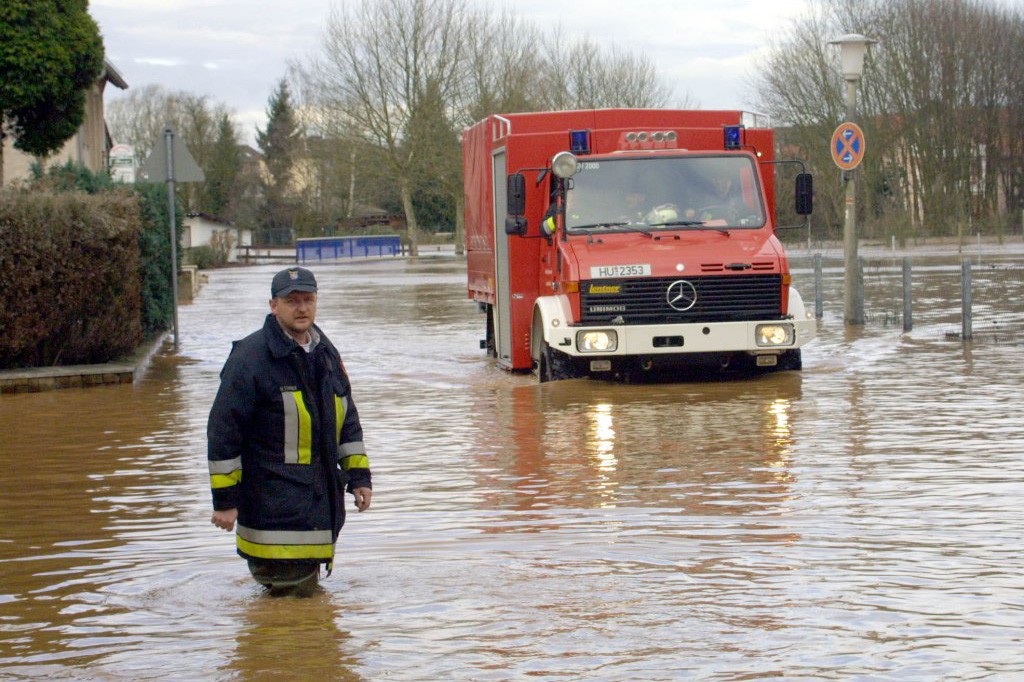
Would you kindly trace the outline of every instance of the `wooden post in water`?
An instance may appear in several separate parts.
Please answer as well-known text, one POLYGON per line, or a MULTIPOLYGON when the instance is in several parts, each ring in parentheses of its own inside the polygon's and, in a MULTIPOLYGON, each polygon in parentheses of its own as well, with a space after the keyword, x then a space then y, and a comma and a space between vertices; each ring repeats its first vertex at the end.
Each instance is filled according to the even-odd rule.
POLYGON ((909 257, 904 257, 902 261, 903 287, 903 332, 909 332, 912 328, 912 305, 911 282, 911 262, 909 257))
POLYGON ((822 269, 822 258, 821 254, 815 254, 813 259, 814 267, 815 289, 815 315, 816 319, 822 319, 823 315, 822 269))
POLYGON ((973 337, 972 324, 972 298, 971 267, 970 258, 962 258, 962 341, 971 340, 973 337))

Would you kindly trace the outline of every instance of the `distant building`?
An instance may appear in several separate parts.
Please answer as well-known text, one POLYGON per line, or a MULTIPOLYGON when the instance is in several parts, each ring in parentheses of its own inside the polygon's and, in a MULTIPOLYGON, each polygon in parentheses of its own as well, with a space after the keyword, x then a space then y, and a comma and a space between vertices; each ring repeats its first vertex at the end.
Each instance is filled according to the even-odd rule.
POLYGON ((225 252, 227 262, 237 262, 240 247, 252 246, 252 230, 235 227, 230 221, 202 212, 196 212, 188 214, 183 222, 180 237, 180 246, 185 249, 201 246, 209 246, 225 252))
MULTIPOLYGON (((86 91, 83 121, 76 134, 65 143, 64 147, 44 160, 47 167, 65 165, 69 160, 84 166, 94 173, 107 171, 110 151, 113 144, 106 126, 104 111, 104 92, 108 82, 125 91, 129 86, 111 62, 104 60, 104 69, 94 85, 86 91)), ((8 137, 4 139, 3 158, 3 184, 9 184, 31 177, 31 166, 38 159, 14 148, 12 138, 8 137)))

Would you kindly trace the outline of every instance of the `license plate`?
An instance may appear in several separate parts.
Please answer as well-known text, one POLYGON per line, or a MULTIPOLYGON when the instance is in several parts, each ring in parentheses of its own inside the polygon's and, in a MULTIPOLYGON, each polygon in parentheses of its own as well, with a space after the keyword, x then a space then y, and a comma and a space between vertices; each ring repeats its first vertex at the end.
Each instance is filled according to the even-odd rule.
POLYGON ((756 358, 756 365, 759 367, 769 367, 777 365, 777 355, 758 355, 756 358))
POLYGON ((592 266, 590 269, 591 279, 619 278, 628 277, 650 276, 652 272, 651 264, 626 264, 624 265, 612 265, 592 266))
POLYGON ((592 360, 590 363, 590 371, 596 372, 611 371, 611 360, 592 360))

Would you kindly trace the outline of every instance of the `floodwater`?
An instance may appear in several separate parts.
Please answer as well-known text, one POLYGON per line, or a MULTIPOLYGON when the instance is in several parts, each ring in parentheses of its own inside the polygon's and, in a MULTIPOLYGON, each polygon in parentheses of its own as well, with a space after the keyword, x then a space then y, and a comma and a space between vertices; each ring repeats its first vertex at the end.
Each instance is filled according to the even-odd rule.
MULTIPOLYGON (((908 334, 888 319, 900 278, 879 266, 868 273, 869 325, 847 332, 841 322, 841 272, 825 268, 826 311, 816 342, 804 349, 804 371, 742 380, 626 385, 580 380, 542 385, 496 368, 478 348, 485 322, 464 293, 462 260, 440 257, 315 267, 322 287, 319 321, 341 350, 354 384, 374 473, 373 509, 348 516, 334 573, 311 598, 270 597, 253 583, 228 534, 211 526, 204 425, 230 343, 261 325, 274 265, 214 271, 196 301, 180 308, 181 351, 162 350, 137 384, 0 397, 0 679, 200 679, 466 680, 1019 679, 1024 672, 1024 335, 987 335, 966 344, 948 333, 959 330, 959 279, 949 261, 916 263, 914 329, 908 334)), ((975 273, 976 298, 993 324, 1024 320, 1024 269, 1019 261, 988 263, 975 273)), ((813 307, 813 279, 805 268, 795 278, 813 307)))

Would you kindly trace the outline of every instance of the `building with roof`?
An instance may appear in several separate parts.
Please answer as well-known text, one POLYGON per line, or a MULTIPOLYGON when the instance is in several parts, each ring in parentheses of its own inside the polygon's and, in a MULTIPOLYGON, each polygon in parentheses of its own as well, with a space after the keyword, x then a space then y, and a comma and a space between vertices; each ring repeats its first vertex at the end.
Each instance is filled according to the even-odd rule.
MULTIPOLYGON (((122 90, 128 89, 128 84, 114 66, 104 59, 104 68, 95 84, 86 91, 84 107, 85 111, 83 121, 77 132, 56 152, 43 160, 47 167, 64 165, 69 161, 82 165, 95 173, 108 169, 110 147, 114 146, 106 126, 104 110, 104 92, 109 83, 122 90)), ((40 159, 14 148, 12 138, 6 137, 3 143, 3 184, 7 185, 30 177, 32 164, 40 159)))

